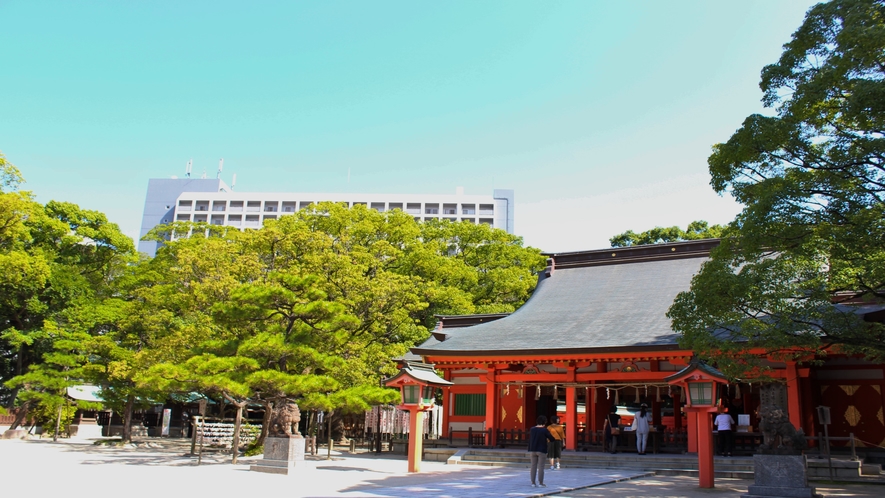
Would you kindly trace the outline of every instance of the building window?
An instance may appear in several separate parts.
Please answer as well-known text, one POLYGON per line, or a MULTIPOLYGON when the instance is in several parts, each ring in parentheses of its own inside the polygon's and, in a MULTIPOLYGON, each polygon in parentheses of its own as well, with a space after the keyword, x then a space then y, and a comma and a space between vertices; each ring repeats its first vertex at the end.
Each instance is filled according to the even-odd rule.
POLYGON ((455 394, 454 409, 454 415, 475 416, 485 416, 486 412, 486 394, 455 394))

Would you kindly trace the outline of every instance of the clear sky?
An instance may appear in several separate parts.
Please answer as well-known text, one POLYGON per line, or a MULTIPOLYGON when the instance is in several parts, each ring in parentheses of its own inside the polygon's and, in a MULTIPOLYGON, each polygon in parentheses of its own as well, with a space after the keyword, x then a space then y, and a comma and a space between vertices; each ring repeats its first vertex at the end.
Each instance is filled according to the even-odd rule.
POLYGON ((214 178, 219 158, 224 158, 223 180, 237 174, 236 190, 395 193, 453 193, 459 185, 469 194, 490 194, 493 188, 516 189, 515 231, 530 245, 552 252, 608 247, 608 238, 627 229, 641 231, 657 226, 686 225, 695 218, 725 224, 741 209, 730 198, 717 196, 709 186, 706 159, 713 144, 727 140, 748 114, 763 111, 758 83, 761 67, 774 62, 813 2, 801 0, 594 1, 237 1, 84 1, 0 0, 0 149, 22 172, 39 201, 64 200, 104 212, 130 236, 138 235, 148 178, 182 176, 189 158, 198 177, 204 169, 214 178))

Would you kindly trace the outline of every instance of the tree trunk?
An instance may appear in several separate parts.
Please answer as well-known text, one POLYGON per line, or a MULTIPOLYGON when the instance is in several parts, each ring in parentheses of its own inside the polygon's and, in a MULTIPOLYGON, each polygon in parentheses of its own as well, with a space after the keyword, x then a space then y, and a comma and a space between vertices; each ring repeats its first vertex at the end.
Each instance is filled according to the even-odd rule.
POLYGON ((60 429, 60 425, 63 411, 64 405, 60 404, 59 408, 58 408, 56 421, 54 434, 53 435, 53 442, 57 442, 58 438, 58 434, 60 429))
POLYGON ((326 438, 328 442, 327 459, 331 461, 331 454, 333 445, 332 430, 332 423, 333 413, 331 410, 328 414, 327 431, 326 438))
POLYGON ((263 446, 266 438, 269 432, 269 426, 271 421, 274 404, 270 401, 266 401, 264 404, 265 408, 265 413, 264 413, 261 431, 258 439, 254 446, 257 447, 263 446))
POLYGON ((28 400, 23 403, 15 412, 15 418, 11 424, 10 429, 16 429, 23 423, 27 416, 30 410, 34 403, 33 400, 28 400))
POLYGON ((236 412, 234 428, 232 444, 232 464, 237 464, 239 449, 240 433, 243 410, 246 404, 245 402, 236 403, 237 410, 236 412))
POLYGON ((122 432, 121 439, 123 443, 131 443, 132 435, 131 425, 135 399, 134 395, 130 394, 127 399, 124 411, 122 432))

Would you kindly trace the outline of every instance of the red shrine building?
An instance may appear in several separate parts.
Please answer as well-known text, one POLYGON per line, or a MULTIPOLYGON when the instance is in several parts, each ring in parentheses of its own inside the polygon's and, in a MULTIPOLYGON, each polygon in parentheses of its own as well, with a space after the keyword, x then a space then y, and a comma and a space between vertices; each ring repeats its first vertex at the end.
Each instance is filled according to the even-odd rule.
MULTIPOLYGON (((442 316, 431 338, 411 351, 425 362, 434 364, 453 385, 443 389, 442 437, 480 437, 470 443, 489 446, 519 442, 519 434, 534 425, 537 416, 559 414, 566 428, 566 449, 584 449, 600 443, 605 417, 613 410, 622 415, 622 423, 629 424, 632 413, 644 402, 651 408, 654 423, 664 440, 690 451, 697 451, 690 420, 682 410, 686 395, 669 386, 665 379, 689 365, 693 352, 680 348, 666 313, 678 293, 689 289, 692 277, 698 272, 719 240, 704 240, 644 246, 552 254, 531 298, 513 314, 442 316)), ((885 365, 869 363, 860 358, 829 354, 822 365, 769 361, 779 382, 764 390, 750 383, 732 383, 721 390, 722 405, 746 423, 745 431, 752 434, 759 424, 754 414, 762 402, 777 404, 787 412, 793 424, 812 436, 821 431, 815 408, 822 405, 831 407, 830 437, 856 436, 858 446, 885 445, 885 365)), ((871 306, 862 311, 867 319, 882 320, 885 306, 871 306)))

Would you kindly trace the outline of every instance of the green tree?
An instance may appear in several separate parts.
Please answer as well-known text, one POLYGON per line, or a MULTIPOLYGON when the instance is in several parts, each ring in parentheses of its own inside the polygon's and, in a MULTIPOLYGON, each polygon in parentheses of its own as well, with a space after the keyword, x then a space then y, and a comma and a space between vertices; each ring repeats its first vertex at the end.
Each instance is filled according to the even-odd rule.
POLYGON ((19 400, 33 407, 36 420, 43 426, 45 433, 53 435, 53 440, 57 439, 59 433, 67 430, 77 408, 86 409, 99 409, 101 404, 73 400, 67 396, 67 388, 82 383, 86 376, 84 370, 89 362, 81 347, 82 341, 87 338, 82 333, 55 327, 52 323, 48 323, 44 331, 45 335, 52 340, 52 349, 43 355, 43 362, 32 365, 26 373, 15 377, 6 382, 7 387, 19 390, 19 400))
MULTIPOLYGON (((3 187, 12 190, 0 192, 0 302, 0 380, 5 381, 26 374, 31 366, 43 363, 44 355, 53 351, 53 342, 57 337, 47 332, 46 323, 68 309, 108 295, 111 283, 118 271, 134 258, 134 247, 131 240, 101 213, 82 209, 74 204, 52 201, 43 206, 35 202, 30 193, 16 190, 22 180, 20 173, 3 160, 3 187)), ((0 389, 0 396, 7 405, 12 407, 22 384, 10 384, 18 387, 0 389)), ((15 425, 33 404, 22 397, 23 406, 15 425)))
POLYGON ((647 245, 692 240, 719 238, 723 236, 726 227, 719 225, 709 226, 708 222, 701 220, 691 222, 684 231, 677 226, 667 227, 657 227, 638 234, 630 230, 614 236, 610 240, 611 247, 626 247, 638 245, 647 245))
POLYGON ((750 115, 726 143, 716 144, 708 161, 714 190, 732 195, 746 207, 730 225, 729 233, 693 282, 691 290, 678 296, 669 313, 675 330, 683 334, 682 344, 717 360, 737 374, 758 368, 755 353, 768 353, 785 358, 802 359, 831 347, 880 359, 885 351, 885 330, 881 323, 864 322, 854 306, 837 305, 877 302, 885 296, 885 162, 885 4, 880 0, 835 0, 813 6, 776 63, 763 68, 760 86, 764 103, 775 115, 750 115))

